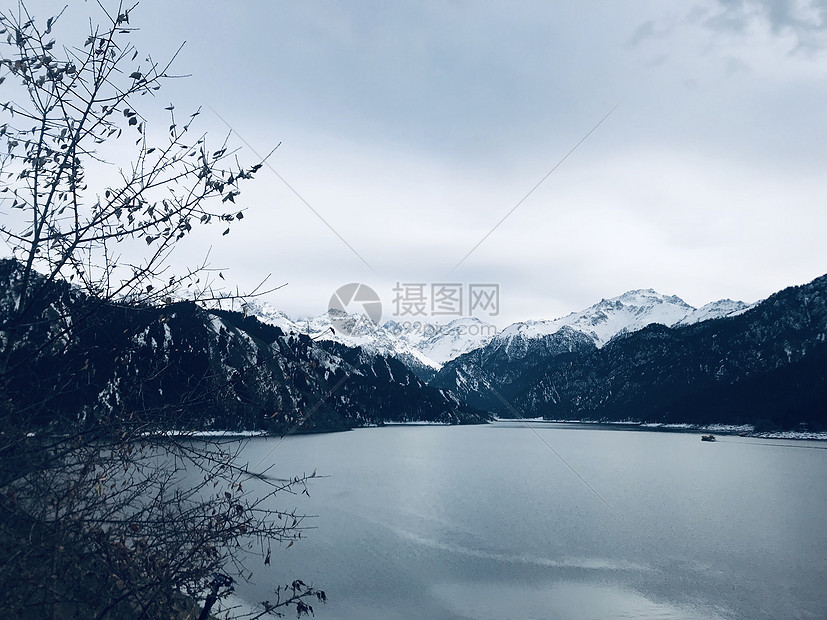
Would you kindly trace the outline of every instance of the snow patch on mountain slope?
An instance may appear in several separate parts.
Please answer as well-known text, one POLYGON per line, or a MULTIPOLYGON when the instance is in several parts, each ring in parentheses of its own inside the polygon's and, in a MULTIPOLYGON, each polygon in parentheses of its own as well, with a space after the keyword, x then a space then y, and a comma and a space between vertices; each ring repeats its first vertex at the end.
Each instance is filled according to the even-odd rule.
POLYGON ((518 322, 506 328, 497 336, 497 340, 509 341, 515 338, 529 339, 540 338, 556 333, 566 326, 590 336, 599 348, 619 334, 637 331, 651 324, 661 324, 666 326, 689 325, 700 322, 743 313, 755 305, 727 299, 709 303, 697 310, 679 297, 663 295, 651 289, 631 290, 619 296, 603 300, 588 308, 554 320, 518 322))
POLYGON ((590 336, 600 348, 619 333, 635 331, 654 323, 672 326, 696 310, 678 297, 662 295, 649 288, 631 291, 610 299, 604 299, 587 309, 550 321, 531 321, 513 324, 501 332, 497 339, 507 340, 515 337, 530 338, 538 338, 556 333, 563 327, 569 327, 590 336))
POLYGON ((298 323, 293 321, 286 315, 265 302, 249 302, 246 306, 246 313, 251 314, 255 316, 264 323, 278 327, 286 334, 293 332, 299 332, 300 328, 298 323))
POLYGON ((741 301, 735 301, 728 299, 724 299, 715 302, 711 302, 694 311, 679 321, 677 325, 689 325, 708 320, 732 316, 736 316, 745 312, 756 304, 747 304, 741 301))
POLYGON ((395 357, 408 364, 414 363, 436 370, 461 355, 491 343, 520 348, 516 343, 545 337, 567 328, 583 333, 594 341, 597 347, 602 347, 618 334, 637 331, 651 324, 662 324, 667 326, 686 325, 745 312, 753 306, 740 301, 720 300, 696 309, 677 296, 662 295, 651 289, 638 289, 599 302, 588 308, 554 320, 529 321, 514 323, 498 334, 495 326, 471 317, 458 318, 444 324, 415 321, 389 321, 379 326, 353 315, 347 330, 339 329, 327 313, 307 320, 293 320, 267 303, 251 302, 247 310, 264 322, 279 327, 286 333, 304 333, 316 340, 334 341, 350 347, 361 347, 367 354, 395 357))
POLYGON ((292 333, 303 333, 318 341, 330 341, 339 343, 349 347, 359 347, 369 355, 380 355, 397 358, 409 364, 413 361, 437 371, 442 364, 421 351, 412 343, 403 338, 386 325, 377 325, 357 315, 343 316, 342 320, 347 321, 347 330, 341 329, 338 322, 333 323, 328 313, 305 320, 293 320, 265 303, 253 302, 248 305, 248 312, 254 315, 264 322, 278 327, 287 334, 292 333))
POLYGON ((428 323, 399 323, 392 321, 385 323, 384 327, 401 341, 407 344, 409 348, 418 352, 439 366, 469 351, 484 346, 497 334, 497 328, 474 317, 461 317, 453 320, 446 324, 428 323))

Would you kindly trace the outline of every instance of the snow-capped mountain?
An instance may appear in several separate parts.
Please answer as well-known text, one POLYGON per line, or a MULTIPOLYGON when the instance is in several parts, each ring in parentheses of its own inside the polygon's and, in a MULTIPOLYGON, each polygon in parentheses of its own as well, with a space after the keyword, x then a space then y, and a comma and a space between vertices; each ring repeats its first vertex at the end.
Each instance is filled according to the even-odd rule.
POLYGON ((436 387, 454 392, 472 406, 508 415, 509 411, 503 411, 503 401, 509 402, 550 369, 565 362, 572 356, 585 354, 602 348, 616 337, 635 333, 650 325, 659 324, 669 327, 688 325, 745 312, 750 307, 742 302, 722 300, 697 309, 676 296, 662 295, 651 289, 639 289, 601 301, 588 308, 554 320, 521 322, 510 325, 482 347, 448 361, 430 383, 436 387))
MULTIPOLYGON (((293 322, 271 309, 270 320, 282 323, 280 328, 262 323, 248 313, 203 308, 192 302, 182 301, 159 307, 103 302, 73 289, 65 280, 43 284, 42 289, 8 356, 9 364, 4 375, 3 395, 26 412, 32 433, 43 426, 54 430, 118 419, 125 429, 266 431, 275 434, 309 431, 337 430, 389 422, 431 421, 447 423, 482 422, 486 417, 459 402, 455 396, 430 387, 399 360, 367 355, 362 350, 312 338, 288 329, 293 322)), ((8 326, 23 267, 15 260, 0 259, 0 326, 8 326)), ((0 328, 0 346, 9 332, 0 328)))
POLYGON ((279 327, 286 333, 304 334, 316 341, 327 341, 336 342, 349 347, 360 347, 368 356, 382 355, 399 359, 409 366, 420 366, 434 370, 438 369, 439 365, 410 346, 383 326, 374 324, 369 321, 361 320, 359 316, 342 316, 334 323, 328 313, 304 320, 293 320, 266 303, 252 302, 247 305, 247 311, 263 322, 279 327), (347 322, 347 329, 341 329, 341 322, 347 322))
MULTIPOLYGON (((517 323, 492 338, 490 326, 474 319, 460 319, 441 327, 422 325, 416 331, 392 321, 379 327, 350 315, 296 321, 267 305, 250 305, 245 313, 203 308, 183 301, 156 308, 104 303, 78 292, 65 282, 54 282, 35 308, 18 347, 9 354, 25 356, 5 388, 16 399, 40 409, 35 425, 106 419, 115 413, 141 411, 152 417, 138 422, 173 428, 287 431, 302 423, 304 430, 327 430, 397 421, 480 422, 488 411, 503 416, 707 423, 752 424, 760 429, 827 428, 827 275, 808 284, 785 289, 752 306, 724 299, 696 310, 678 298, 644 290, 633 291, 556 320, 517 323), (413 369, 416 364, 431 371, 428 381, 413 369), (64 339, 62 329, 72 326, 72 339, 64 339)), ((8 315, 22 267, 13 260, 0 260, 0 315, 8 315)))
POLYGON ((317 341, 332 341, 351 347, 359 347, 369 356, 393 357, 403 362, 422 379, 430 379, 443 364, 466 352, 484 345, 497 333, 497 328, 476 318, 458 318, 446 324, 389 321, 381 325, 374 324, 357 315, 339 317, 334 321, 328 313, 304 320, 292 320, 283 313, 265 302, 252 302, 247 305, 247 311, 263 322, 279 327, 286 333, 304 334, 317 341), (342 322, 346 323, 346 329, 342 329, 342 322))
MULTIPOLYGON (((727 424, 751 424, 760 430, 827 427, 827 276, 822 276, 807 284, 785 288, 746 311, 742 304, 726 300, 702 308, 675 327, 653 326, 612 340, 608 344, 562 364, 550 363, 511 392, 510 410, 555 419, 645 420, 666 423, 708 424, 720 421, 727 424), (727 318, 715 320, 704 319, 723 312, 727 318)), ((489 368, 488 376, 501 374, 503 369, 489 368)))
POLYGON ((634 332, 654 323, 670 326, 681 324, 689 324, 744 312, 750 307, 745 302, 726 300, 710 303, 697 310, 679 297, 662 295, 651 289, 631 290, 617 297, 604 299, 590 307, 554 320, 534 321, 515 323, 505 329, 495 338, 499 341, 508 342, 516 338, 525 339, 539 338, 553 334, 565 326, 581 332, 590 337, 599 349, 618 334, 634 332))
MULTIPOLYGON (((349 323, 345 330, 326 313, 306 320, 293 320, 267 303, 251 302, 246 309, 263 322, 279 327, 287 333, 305 334, 316 340, 337 342, 350 347, 359 347, 368 355, 381 355, 399 359, 423 379, 429 380, 445 365, 463 355, 485 346, 495 349, 503 348, 506 356, 520 359, 537 347, 528 345, 528 341, 544 342, 540 346, 557 350, 558 344, 547 342, 548 338, 566 328, 565 342, 572 340, 569 331, 581 333, 599 349, 617 335, 634 332, 654 323, 670 326, 694 324, 698 322, 742 313, 751 307, 741 301, 721 300, 696 309, 677 296, 662 295, 651 289, 641 289, 627 292, 619 296, 602 300, 590 307, 557 319, 514 323, 498 334, 496 327, 475 318, 465 317, 456 319, 446 324, 389 321, 381 325, 362 320, 356 315, 341 318, 349 323)), ((585 346, 578 338, 578 347, 585 346)))
POLYGON ((437 368, 462 354, 485 345, 498 333, 495 326, 486 323, 475 317, 464 317, 453 320, 446 324, 424 323, 410 329, 408 325, 392 321, 385 323, 383 327, 397 338, 435 363, 437 368))
POLYGON ((757 304, 747 304, 741 301, 735 301, 728 299, 721 300, 709 303, 695 310, 679 321, 676 325, 689 325, 708 320, 724 317, 731 317, 739 315, 745 312, 757 304))

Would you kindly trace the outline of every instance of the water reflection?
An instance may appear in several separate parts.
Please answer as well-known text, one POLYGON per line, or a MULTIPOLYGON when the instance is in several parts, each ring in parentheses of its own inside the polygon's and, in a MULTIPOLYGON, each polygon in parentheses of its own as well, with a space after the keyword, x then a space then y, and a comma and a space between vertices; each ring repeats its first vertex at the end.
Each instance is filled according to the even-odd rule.
MULTIPOLYGON (((291 498, 289 508, 319 516, 309 537, 288 550, 275 551, 273 566, 254 568, 253 583, 240 585, 237 593, 251 602, 268 598, 270 584, 297 576, 325 588, 331 601, 317 611, 316 618, 665 618, 669 619, 827 617, 827 460, 827 451, 794 449, 733 437, 715 444, 702 444, 696 434, 639 432, 542 425, 537 431, 614 507, 610 511, 528 428, 509 423, 475 427, 395 427, 288 439, 273 454, 277 470, 286 474, 316 469, 329 477, 315 482, 309 498, 291 498)), ((253 440, 248 447, 251 463, 270 451, 272 440, 253 440)))

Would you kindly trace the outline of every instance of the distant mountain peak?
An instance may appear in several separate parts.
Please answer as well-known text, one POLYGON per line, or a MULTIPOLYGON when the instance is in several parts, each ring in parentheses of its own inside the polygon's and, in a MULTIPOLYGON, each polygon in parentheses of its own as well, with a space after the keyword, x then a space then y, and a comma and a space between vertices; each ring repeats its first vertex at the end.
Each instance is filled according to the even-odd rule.
POLYGON ((689 325, 708 320, 719 318, 736 316, 745 312, 758 304, 747 304, 742 301, 734 301, 730 299, 723 299, 717 301, 711 302, 693 311, 676 324, 681 325, 689 325))
POLYGON ((702 314, 697 314, 698 310, 676 295, 663 295, 651 288, 631 290, 612 298, 605 298, 585 309, 554 320, 518 322, 504 329, 496 339, 504 341, 517 337, 524 338, 541 338, 556 333, 565 326, 581 332, 592 338, 597 346, 601 347, 618 335, 637 331, 651 324, 657 323, 669 326, 680 324, 685 320, 692 322, 725 316, 733 312, 744 311, 748 306, 742 302, 714 302, 703 307, 707 310, 702 314))
POLYGON ((292 320, 265 302, 253 302, 248 305, 248 311, 264 322, 280 327, 286 333, 292 332, 306 334, 315 340, 333 341, 351 347, 359 347, 369 355, 382 355, 399 359, 423 377, 431 375, 445 363, 464 353, 487 344, 497 333, 496 327, 475 317, 459 317, 446 324, 432 323, 424 321, 405 321, 389 320, 378 326, 358 315, 343 315, 337 318, 339 325, 345 325, 348 329, 340 329, 331 324, 331 318, 329 313, 303 320, 292 320))
POLYGON ((344 330, 332 328, 329 313, 303 320, 293 320, 265 303, 252 302, 247 309, 264 322, 280 327, 283 331, 307 334, 315 339, 333 341, 352 347, 361 347, 367 354, 394 357, 412 367, 422 378, 426 378, 445 364, 468 352, 490 345, 503 347, 514 352, 529 350, 518 342, 545 338, 554 334, 565 336, 569 330, 583 334, 599 348, 617 336, 634 332, 656 323, 668 326, 685 325, 745 312, 750 306, 740 301, 720 300, 696 309, 676 295, 664 295, 651 288, 633 289, 617 296, 603 299, 586 309, 552 320, 528 320, 512 324, 497 334, 497 328, 475 317, 458 317, 445 324, 391 319, 380 325, 360 323, 358 328, 344 330))

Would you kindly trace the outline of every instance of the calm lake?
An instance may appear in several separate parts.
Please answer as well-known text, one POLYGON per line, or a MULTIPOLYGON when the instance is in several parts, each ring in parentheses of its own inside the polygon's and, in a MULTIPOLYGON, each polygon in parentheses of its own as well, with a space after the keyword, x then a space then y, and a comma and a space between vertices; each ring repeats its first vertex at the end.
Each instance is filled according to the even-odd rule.
POLYGON ((330 602, 316 607, 316 618, 355 619, 655 618, 676 619, 729 618, 827 618, 827 444, 720 436, 718 443, 701 443, 699 434, 656 432, 534 422, 501 422, 489 425, 461 427, 397 426, 323 435, 251 440, 246 450, 250 463, 276 464, 277 472, 292 475, 315 470, 329 477, 313 481, 309 498, 284 496, 279 506, 318 516, 306 538, 289 549, 274 549, 272 567, 252 562, 253 582, 236 588, 240 598, 253 602, 270 598, 274 583, 300 578, 326 590, 330 602))

